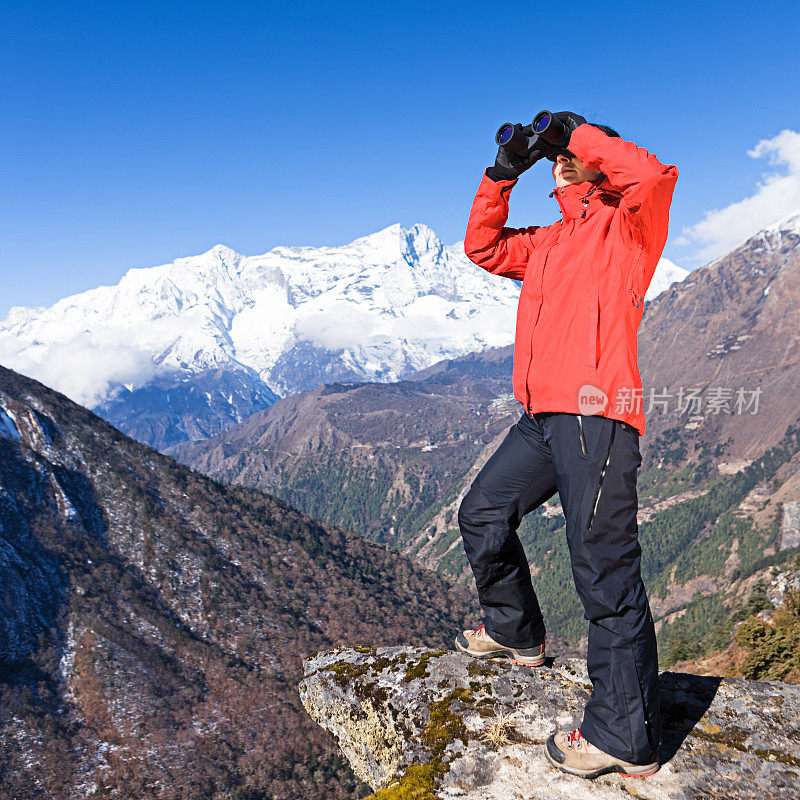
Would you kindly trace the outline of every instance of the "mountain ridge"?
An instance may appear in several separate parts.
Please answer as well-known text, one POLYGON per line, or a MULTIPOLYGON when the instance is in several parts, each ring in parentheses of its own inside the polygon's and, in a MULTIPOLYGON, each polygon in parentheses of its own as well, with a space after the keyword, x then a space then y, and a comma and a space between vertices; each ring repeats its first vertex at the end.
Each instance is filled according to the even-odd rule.
MULTIPOLYGON (((444 359, 513 342, 519 283, 489 274, 466 259, 462 244, 444 245, 429 226, 418 224, 409 228, 396 224, 338 247, 277 247, 262 255, 244 256, 221 244, 203 253, 151 268, 129 270, 118 283, 63 298, 49 308, 14 308, 0 325, 0 362, 45 382, 95 410, 125 432, 158 448, 212 435, 286 395, 334 381, 395 381, 444 359)), ((664 259, 648 294, 687 274, 664 259)))

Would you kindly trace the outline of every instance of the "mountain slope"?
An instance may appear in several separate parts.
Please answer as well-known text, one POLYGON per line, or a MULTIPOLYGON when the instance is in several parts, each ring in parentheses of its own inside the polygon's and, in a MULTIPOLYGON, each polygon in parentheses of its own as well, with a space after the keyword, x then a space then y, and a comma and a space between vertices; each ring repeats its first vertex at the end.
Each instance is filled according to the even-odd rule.
MULTIPOLYGON (((639 487, 641 537, 646 546, 646 571, 656 613, 665 620, 680 612, 697 619, 724 619, 745 594, 761 560, 787 558, 800 543, 800 462, 794 438, 799 412, 792 401, 799 373, 795 355, 800 327, 800 238, 791 219, 756 236, 722 259, 699 270, 647 303, 639 337, 639 354, 646 399, 652 386, 668 405, 645 402, 648 430, 640 442, 643 458, 639 487), (756 413, 737 413, 736 391, 741 386, 745 403, 760 389, 756 413), (697 390, 699 407, 676 410, 681 391, 697 390)), ((174 449, 177 458, 222 480, 269 489, 316 516, 347 526, 386 543, 469 586, 471 580, 456 522, 457 508, 474 475, 499 444, 508 426, 517 420, 522 408, 510 396, 512 353, 509 347, 442 362, 395 386, 363 385, 327 388, 285 399, 220 436, 174 449)), ((580 610, 564 566, 563 521, 558 504, 553 502, 523 522, 521 534, 554 629, 574 640, 581 635, 580 610)))
POLYGON ((0 629, 0 750, 3 754, 0 795, 21 800, 44 797, 250 798, 347 797, 360 790, 327 738, 319 735, 301 708, 296 691, 302 657, 314 649, 363 639, 444 645, 469 613, 463 597, 399 556, 350 534, 317 522, 274 499, 252 490, 223 487, 124 436, 94 415, 34 381, 0 368, 0 590, 4 611, 0 629))
POLYGON ((288 397, 217 437, 168 450, 179 460, 228 483, 253 486, 274 492, 311 515, 336 516, 342 525, 362 532, 370 538, 402 548, 409 546, 433 508, 468 474, 490 444, 519 416, 519 403, 507 392, 513 349, 509 347, 439 363, 405 381, 389 384, 334 384, 288 397))
POLYGON ((653 438, 672 427, 684 437, 711 446, 726 442, 728 459, 751 459, 779 438, 786 426, 797 418, 796 392, 800 353, 800 212, 760 232, 723 257, 695 271, 648 304, 638 337, 643 386, 668 396, 665 404, 644 405, 653 438), (683 414, 678 410, 680 389, 684 392, 682 406, 692 406, 686 399, 690 390, 698 395, 696 407, 683 414), (720 414, 715 411, 713 400, 718 401, 720 414))
MULTIPOLYGON (((41 380, 95 410, 125 432, 160 449, 182 441, 210 437, 286 395, 334 381, 394 381, 441 360, 513 342, 518 283, 491 275, 468 261, 460 244, 447 247, 423 224, 407 229, 395 225, 341 247, 278 247, 263 255, 246 257, 220 245, 203 254, 153 268, 130 270, 116 286, 106 286, 63 299, 50 308, 14 308, 0 325, 0 363, 41 380)), ((665 260, 657 271, 648 296, 686 273, 665 260)))

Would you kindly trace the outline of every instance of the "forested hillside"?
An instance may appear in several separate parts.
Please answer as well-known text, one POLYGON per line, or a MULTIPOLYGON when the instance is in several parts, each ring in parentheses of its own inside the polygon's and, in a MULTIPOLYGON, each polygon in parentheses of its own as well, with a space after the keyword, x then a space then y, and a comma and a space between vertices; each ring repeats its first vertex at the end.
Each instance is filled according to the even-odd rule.
POLYGON ((446 645, 471 612, 464 596, 401 556, 352 534, 316 521, 258 490, 223 486, 122 435, 98 417, 39 384, 0 367, 0 675, 0 798, 133 798, 239 800, 352 797, 362 792, 330 738, 313 724, 300 705, 296 689, 302 659, 314 650, 335 645, 364 643, 446 645))

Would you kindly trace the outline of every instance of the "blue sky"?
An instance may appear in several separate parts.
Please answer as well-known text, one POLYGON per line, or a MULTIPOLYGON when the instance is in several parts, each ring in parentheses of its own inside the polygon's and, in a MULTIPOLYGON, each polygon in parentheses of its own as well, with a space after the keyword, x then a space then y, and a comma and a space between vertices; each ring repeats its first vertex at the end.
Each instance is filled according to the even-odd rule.
MULTIPOLYGON (((249 255, 280 245, 342 244, 397 222, 429 224, 447 244, 462 239, 467 214, 483 169, 495 159, 494 131, 505 120, 528 122, 540 108, 571 109, 609 125, 680 169, 666 255, 685 267, 697 266, 754 220, 790 212, 800 185, 800 68, 797 3, 572 3, 567 4, 407 3, 78 3, 23 2, 4 11, 0 45, 2 108, 2 206, 0 319, 12 305, 46 305, 67 294, 118 281, 127 268, 157 265, 222 243, 249 255)), ((548 169, 537 165, 515 187, 509 225, 548 224, 557 218, 548 169)))

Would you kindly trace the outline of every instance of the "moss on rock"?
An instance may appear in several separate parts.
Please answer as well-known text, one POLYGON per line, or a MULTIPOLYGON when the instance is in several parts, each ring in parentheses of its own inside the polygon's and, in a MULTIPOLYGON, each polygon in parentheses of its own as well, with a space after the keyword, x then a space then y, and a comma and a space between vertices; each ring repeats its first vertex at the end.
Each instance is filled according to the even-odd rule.
POLYGON ((423 763, 416 763, 409 766, 402 776, 393 781, 389 785, 369 796, 366 800, 436 800, 435 791, 440 780, 447 772, 449 761, 446 757, 446 750, 449 745, 459 739, 466 744, 468 736, 462 717, 452 709, 452 704, 456 701, 468 704, 472 699, 471 689, 455 688, 441 700, 431 705, 429 721, 419 738, 426 750, 427 760, 423 763))
POLYGON ((448 651, 442 650, 437 650, 426 653, 416 660, 411 662, 406 668, 405 675, 405 680, 408 681, 418 678, 423 678, 428 677, 428 665, 431 659, 444 655, 448 651))

